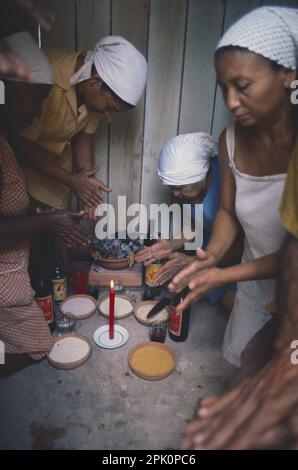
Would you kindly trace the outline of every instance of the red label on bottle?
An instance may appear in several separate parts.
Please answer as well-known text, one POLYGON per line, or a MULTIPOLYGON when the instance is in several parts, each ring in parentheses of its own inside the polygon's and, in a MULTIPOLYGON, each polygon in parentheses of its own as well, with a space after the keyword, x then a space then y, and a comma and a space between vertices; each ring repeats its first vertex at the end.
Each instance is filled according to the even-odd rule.
POLYGON ((183 312, 178 312, 175 307, 173 307, 171 308, 170 317, 169 330, 173 335, 180 336, 181 333, 182 319, 183 312))
POLYGON ((45 297, 34 298, 39 306, 43 312, 45 320, 49 323, 55 322, 54 321, 54 313, 52 295, 45 297))

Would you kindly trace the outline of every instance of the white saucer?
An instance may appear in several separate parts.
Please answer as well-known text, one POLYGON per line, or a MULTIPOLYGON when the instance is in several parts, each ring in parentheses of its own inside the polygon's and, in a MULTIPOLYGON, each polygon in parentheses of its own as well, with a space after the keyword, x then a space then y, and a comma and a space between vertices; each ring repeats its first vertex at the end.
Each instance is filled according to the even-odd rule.
POLYGON ((107 349, 115 349, 120 347, 126 344, 129 338, 128 331, 123 327, 119 325, 114 325, 114 337, 111 341, 109 338, 109 325, 104 325, 96 330, 94 333, 93 338, 94 341, 99 347, 107 349))

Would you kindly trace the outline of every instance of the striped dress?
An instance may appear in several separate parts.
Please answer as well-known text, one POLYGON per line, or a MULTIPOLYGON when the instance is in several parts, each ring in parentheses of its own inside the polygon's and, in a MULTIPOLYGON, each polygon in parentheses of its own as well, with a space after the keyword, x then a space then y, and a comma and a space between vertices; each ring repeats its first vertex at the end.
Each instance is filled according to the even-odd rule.
MULTIPOLYGON (((27 240, 10 248, 0 250, 0 339, 4 344, 6 353, 28 354, 35 360, 39 360, 47 354, 52 346, 53 340, 43 314, 34 299, 34 292, 31 287, 28 272, 29 245, 27 240)), ((25 182, 22 172, 18 166, 13 152, 4 138, 0 134, 0 216, 25 216, 29 201, 25 186, 25 182)))

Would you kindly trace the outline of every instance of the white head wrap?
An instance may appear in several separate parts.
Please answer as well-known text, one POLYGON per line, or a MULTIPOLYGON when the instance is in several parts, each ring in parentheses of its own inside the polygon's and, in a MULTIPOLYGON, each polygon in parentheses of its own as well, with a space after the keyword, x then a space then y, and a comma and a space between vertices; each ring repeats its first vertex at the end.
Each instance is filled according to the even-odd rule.
POLYGON ((4 38, 5 42, 13 52, 21 58, 33 74, 33 78, 32 83, 45 84, 53 85, 53 76, 51 68, 47 58, 43 51, 41 50, 28 32, 24 31, 25 32, 19 32, 4 38))
POLYGON ((100 40, 96 45, 94 51, 88 52, 83 65, 71 78, 70 82, 73 87, 78 83, 91 78, 91 73, 92 65, 94 64, 98 74, 103 81, 111 88, 114 93, 127 103, 136 106, 141 97, 145 87, 147 78, 147 63, 144 57, 132 44, 122 37, 118 36, 107 36, 100 40))
POLYGON ((206 176, 210 166, 210 158, 217 155, 217 145, 215 140, 208 134, 203 132, 180 135, 171 139, 164 145, 159 158, 157 172, 163 184, 178 186, 190 184, 203 180, 206 176))
POLYGON ((262 7, 252 11, 243 17, 228 29, 221 39, 216 49, 228 46, 237 46, 245 48, 262 56, 278 63, 286 68, 293 69, 297 69, 298 57, 298 9, 294 9, 282 7, 262 7))

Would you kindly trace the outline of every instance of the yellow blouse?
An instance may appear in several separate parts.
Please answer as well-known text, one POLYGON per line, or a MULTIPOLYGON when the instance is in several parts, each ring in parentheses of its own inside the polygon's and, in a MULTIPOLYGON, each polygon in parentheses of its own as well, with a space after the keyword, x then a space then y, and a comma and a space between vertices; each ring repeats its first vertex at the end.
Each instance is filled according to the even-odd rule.
MULTIPOLYGON (((283 224, 287 231, 291 233, 294 237, 298 238, 298 134, 297 136, 296 143, 292 154, 288 169, 288 173, 280 209, 281 216, 283 224)), ((274 313, 278 312, 276 300, 275 300, 266 307, 270 313, 274 313)))
POLYGON ((294 149, 289 165, 288 170, 288 174, 282 201, 280 208, 281 215, 283 224, 286 229, 293 235, 298 239, 298 134, 297 136, 296 143, 294 149))
MULTIPOLYGON (((77 58, 82 52, 71 53, 67 51, 48 48, 45 52, 52 67, 54 78, 54 84, 47 98, 43 103, 43 108, 41 117, 34 120, 31 126, 23 130, 20 134, 23 138, 30 140, 51 153, 51 157, 55 163, 68 171, 72 171, 72 157, 70 144, 73 137, 81 131, 91 134, 96 132, 100 118, 100 114, 88 112, 85 104, 77 108, 76 89, 70 85, 70 79, 75 70, 77 58)), ((40 201, 54 207, 66 209, 68 204, 69 190, 66 186, 24 165, 22 167, 25 174, 28 192, 31 196, 40 201)))

